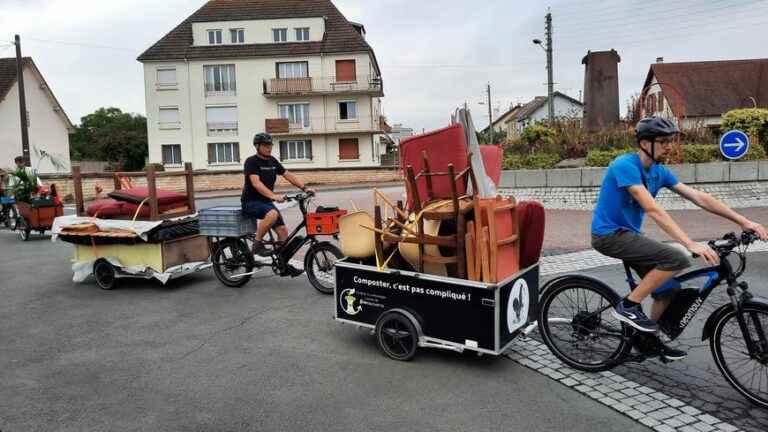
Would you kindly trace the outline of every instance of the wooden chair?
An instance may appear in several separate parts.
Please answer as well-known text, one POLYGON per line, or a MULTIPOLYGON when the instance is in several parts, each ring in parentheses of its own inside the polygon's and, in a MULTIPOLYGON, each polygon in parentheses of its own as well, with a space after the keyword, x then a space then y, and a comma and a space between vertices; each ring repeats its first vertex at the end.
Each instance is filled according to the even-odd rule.
MULTIPOLYGON (((457 181, 471 181, 475 191, 477 188, 476 180, 469 162, 466 168, 456 175, 453 164, 449 164, 446 172, 431 172, 429 162, 426 151, 422 151, 424 170, 415 175, 413 165, 408 165, 406 175, 407 180, 413 201, 413 209, 417 217, 415 243, 418 243, 418 260, 417 271, 423 272, 425 262, 447 265, 456 264, 457 278, 467 278, 467 258, 465 241, 467 214, 474 210, 474 201, 458 195, 457 181), (451 180, 451 196, 449 200, 449 205, 435 205, 440 199, 434 196, 432 185, 432 178, 438 176, 448 176, 451 180), (424 221, 442 221, 452 220, 455 224, 457 234, 445 235, 427 235, 424 231, 424 221), (445 257, 425 254, 424 245, 432 245, 448 247, 457 251, 454 256, 445 257), (421 177, 425 178, 427 197, 427 201, 421 202, 417 181, 421 177)), ((470 153, 467 160, 471 160, 470 153)))
POLYGON ((519 270, 520 265, 519 250, 519 230, 516 212, 516 203, 514 198, 503 199, 500 195, 495 198, 487 199, 475 198, 475 220, 474 225, 475 235, 480 245, 480 253, 475 260, 475 268, 481 270, 482 274, 479 279, 489 283, 495 283, 519 270))

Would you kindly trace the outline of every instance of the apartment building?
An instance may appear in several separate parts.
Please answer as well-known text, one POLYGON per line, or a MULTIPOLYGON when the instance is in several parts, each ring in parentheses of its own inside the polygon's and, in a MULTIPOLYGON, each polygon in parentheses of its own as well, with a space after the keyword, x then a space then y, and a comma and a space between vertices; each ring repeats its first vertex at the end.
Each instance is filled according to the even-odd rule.
POLYGON ((226 170, 241 166, 246 157, 254 153, 252 142, 253 135, 266 130, 276 139, 273 154, 288 168, 334 168, 379 166, 379 136, 389 130, 382 113, 383 82, 374 52, 365 39, 365 27, 347 20, 329 0, 220 0, 208 2, 138 57, 144 70, 150 162, 164 163, 168 168, 180 167, 186 161, 192 162, 195 169, 226 170))

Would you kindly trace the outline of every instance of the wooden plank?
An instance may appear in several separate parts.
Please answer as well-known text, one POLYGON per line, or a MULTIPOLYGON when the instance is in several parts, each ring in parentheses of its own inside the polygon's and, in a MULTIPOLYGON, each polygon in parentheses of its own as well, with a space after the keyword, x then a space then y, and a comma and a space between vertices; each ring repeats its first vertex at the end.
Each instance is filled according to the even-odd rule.
POLYGON ((468 231, 465 236, 466 259, 467 263, 467 277, 469 280, 476 281, 478 280, 476 272, 474 263, 475 257, 475 248, 474 235, 472 230, 468 226, 468 231))
POLYGON ((480 239, 481 268, 482 270, 482 281, 487 283, 491 283, 490 270, 490 266, 488 253, 489 245, 489 232, 488 227, 483 227, 480 239))
POLYGON ((191 162, 186 162, 185 165, 186 192, 189 211, 191 214, 196 212, 195 202, 194 179, 193 173, 192 166, 191 162))
POLYGON ((85 215, 84 203, 82 185, 81 170, 80 166, 74 165, 76 166, 72 166, 73 185, 75 194, 76 214, 77 216, 81 216, 85 215))
POLYGON ((147 168, 147 182, 149 197, 150 215, 149 219, 154 221, 159 219, 159 212, 157 198, 156 179, 154 166, 150 165, 147 168))
POLYGON ((207 261, 209 257, 209 250, 206 236, 198 235, 186 237, 163 242, 162 258, 163 262, 163 271, 166 271, 168 268, 190 262, 207 261))

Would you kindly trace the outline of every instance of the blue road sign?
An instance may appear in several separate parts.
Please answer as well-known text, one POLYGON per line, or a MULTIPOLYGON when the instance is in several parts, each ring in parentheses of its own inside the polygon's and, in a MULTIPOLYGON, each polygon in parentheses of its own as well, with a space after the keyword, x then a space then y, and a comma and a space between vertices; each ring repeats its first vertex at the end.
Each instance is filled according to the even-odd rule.
POLYGON ((749 147, 749 138, 745 133, 739 130, 732 130, 727 132, 721 137, 719 146, 722 154, 729 159, 738 159, 745 155, 749 147))

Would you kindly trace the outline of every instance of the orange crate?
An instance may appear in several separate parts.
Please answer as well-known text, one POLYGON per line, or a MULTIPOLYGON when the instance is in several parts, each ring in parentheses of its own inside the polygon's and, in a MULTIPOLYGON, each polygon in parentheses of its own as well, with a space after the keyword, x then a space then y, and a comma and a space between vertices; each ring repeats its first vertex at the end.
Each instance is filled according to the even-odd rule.
POLYGON ((339 223, 340 217, 346 214, 347 210, 339 210, 334 212, 312 213, 308 213, 306 217, 307 229, 308 235, 333 235, 339 233, 339 223))

